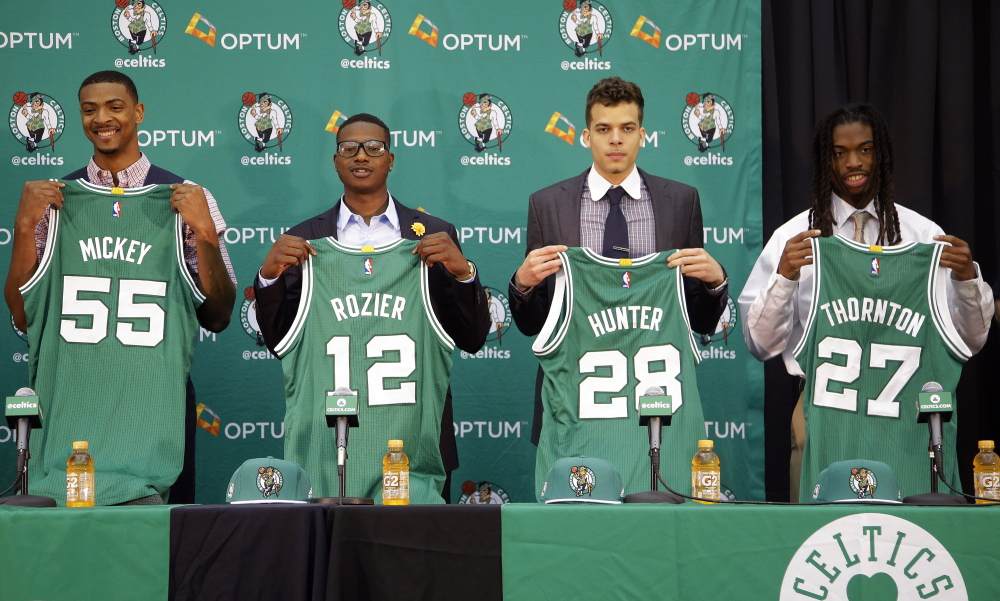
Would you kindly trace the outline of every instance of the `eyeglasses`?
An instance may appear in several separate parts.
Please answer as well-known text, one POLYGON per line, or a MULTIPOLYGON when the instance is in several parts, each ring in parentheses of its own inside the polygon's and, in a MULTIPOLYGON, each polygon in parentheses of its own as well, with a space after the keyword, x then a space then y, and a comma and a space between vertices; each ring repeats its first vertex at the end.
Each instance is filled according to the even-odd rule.
POLYGON ((387 149, 387 143, 379 140, 369 140, 362 143, 355 141, 348 141, 340 142, 337 147, 337 152, 341 157, 348 158, 355 157, 363 145, 366 154, 370 157, 378 157, 384 155, 387 149))

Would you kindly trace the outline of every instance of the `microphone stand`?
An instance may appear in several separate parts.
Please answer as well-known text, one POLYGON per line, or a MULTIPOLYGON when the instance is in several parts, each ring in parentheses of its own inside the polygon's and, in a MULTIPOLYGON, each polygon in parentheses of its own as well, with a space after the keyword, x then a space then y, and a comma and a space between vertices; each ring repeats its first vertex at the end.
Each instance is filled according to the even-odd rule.
MULTIPOLYGON (((11 488, 16 488, 14 497, 0 498, 0 505, 24 506, 33 507, 53 507, 57 505, 53 498, 44 496, 28 494, 28 472, 30 455, 29 446, 30 432, 32 428, 42 426, 38 415, 30 416, 26 415, 16 416, 16 424, 8 423, 14 430, 16 426, 17 445, 17 471, 14 483, 11 488)), ((37 403, 34 391, 23 387, 13 399, 21 399, 30 403, 32 398, 37 403)), ((14 420, 15 416, 7 415, 8 422, 14 420)))
POLYGON ((370 498, 346 496, 346 461, 348 457, 347 449, 348 437, 350 427, 358 427, 359 423, 357 412, 357 397, 356 393, 345 388, 339 388, 331 393, 328 393, 326 418, 328 426, 336 428, 338 493, 338 497, 327 497, 315 498, 310 501, 316 503, 336 505, 374 505, 374 500, 370 498), (341 415, 332 414, 331 407, 336 406, 345 407, 347 398, 353 405, 353 412, 341 415))
MULTIPOLYGON (((640 414, 640 425, 648 426, 650 445, 649 454, 650 458, 651 480, 651 487, 649 491, 626 494, 624 503, 665 503, 678 504, 686 502, 684 498, 671 492, 659 490, 659 477, 661 438, 664 418, 660 416, 651 416, 645 417, 640 414)), ((640 398, 647 402, 655 399, 660 400, 666 397, 657 387, 656 391, 652 389, 640 398)), ((670 415, 665 417, 669 424, 670 415)))
POLYGON ((28 439, 30 431, 27 418, 21 418, 17 427, 18 435, 17 475, 11 488, 16 488, 15 496, 0 498, 0 505, 35 507, 55 507, 56 503, 53 498, 45 496, 28 494, 28 462, 30 455, 28 448, 28 439))
MULTIPOLYGON (((929 505, 961 505, 968 504, 967 500, 963 497, 938 492, 938 479, 945 481, 943 466, 942 421, 950 421, 951 409, 950 405, 940 407, 941 412, 937 412, 939 407, 932 405, 929 412, 926 406, 922 406, 919 396, 917 402, 918 422, 927 421, 929 429, 929 437, 928 450, 930 461, 930 492, 911 495, 904 498, 903 502, 908 504, 929 505)), ((945 395, 940 385, 935 382, 929 382, 921 389, 921 397, 925 394, 945 395)))

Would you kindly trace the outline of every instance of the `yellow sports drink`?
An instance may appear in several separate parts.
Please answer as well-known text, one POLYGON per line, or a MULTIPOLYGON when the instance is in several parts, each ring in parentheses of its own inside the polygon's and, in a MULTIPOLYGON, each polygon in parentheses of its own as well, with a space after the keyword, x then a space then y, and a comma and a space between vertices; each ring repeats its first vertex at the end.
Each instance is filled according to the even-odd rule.
POLYGON ((388 444, 389 450, 383 458, 383 492, 382 499, 383 505, 409 505, 409 459, 403 451, 403 440, 389 440, 388 444))
POLYGON ((714 442, 710 440, 698 440, 699 452, 692 458, 692 496, 698 499, 717 501, 720 499, 720 459, 714 451, 714 442))
POLYGON ((95 474, 93 457, 88 452, 90 444, 86 441, 75 441, 73 445, 73 453, 67 461, 66 482, 66 507, 93 507, 95 503, 94 475, 95 474))
POLYGON ((978 442, 979 452, 974 459, 974 472, 975 496, 996 500, 990 501, 977 499, 976 504, 986 504, 1000 502, 1000 457, 994 451, 994 440, 983 440, 978 442))

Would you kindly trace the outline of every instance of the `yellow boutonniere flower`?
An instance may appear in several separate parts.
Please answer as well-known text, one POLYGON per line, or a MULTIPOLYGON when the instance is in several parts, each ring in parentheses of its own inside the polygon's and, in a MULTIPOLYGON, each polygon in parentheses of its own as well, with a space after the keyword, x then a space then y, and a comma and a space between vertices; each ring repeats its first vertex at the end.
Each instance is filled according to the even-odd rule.
POLYGON ((421 236, 425 234, 426 230, 424 224, 418 222, 411 225, 411 230, 416 233, 417 236, 421 236))

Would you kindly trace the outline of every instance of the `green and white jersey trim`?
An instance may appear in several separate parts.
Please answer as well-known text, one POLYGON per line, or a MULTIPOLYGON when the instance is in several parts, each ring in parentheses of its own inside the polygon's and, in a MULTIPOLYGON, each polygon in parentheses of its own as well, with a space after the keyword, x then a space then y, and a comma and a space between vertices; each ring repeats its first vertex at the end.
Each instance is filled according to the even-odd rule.
MULTIPOLYGON (((61 211, 52 207, 49 212, 49 228, 45 247, 42 258, 34 274, 19 290, 23 294, 35 286, 48 270, 51 264, 55 245, 48 242, 56 239, 58 235, 61 211)), ((184 242, 183 221, 179 213, 174 218, 176 258, 180 271, 198 306, 203 303, 206 297, 199 289, 196 282, 187 267, 184 255, 184 242)), ((132 197, 144 195, 158 188, 161 185, 155 184, 133 188, 121 188, 122 194, 112 192, 113 188, 96 185, 81 179, 64 181, 68 187, 74 186, 95 194, 106 196, 112 199, 116 197, 132 197)))
MULTIPOLYGON (((314 285, 314 258, 311 254, 302 267, 302 281, 299 307, 287 334, 275 347, 275 353, 280 358, 285 357, 300 339, 304 324, 312 307, 312 299, 314 285)), ((427 266, 420 261, 420 285, 425 314, 440 342, 450 351, 454 350, 455 344, 453 340, 446 332, 434 313, 430 298, 427 266)), ((401 238, 386 245, 375 247, 370 251, 363 251, 361 248, 346 246, 331 236, 321 240, 344 253, 359 256, 379 254, 395 250, 407 240, 401 238)))
MULTIPOLYGON (((565 338, 572 321, 574 302, 571 261, 565 252, 561 252, 562 268, 556 275, 555 288, 550 310, 543 327, 532 346, 533 352, 539 356, 548 355, 558 348, 565 338)), ((697 365, 702 358, 692 331, 686 305, 682 278, 679 271, 674 279, 675 289, 688 333, 688 342, 697 365)), ((605 257, 586 247, 580 247, 584 254, 595 263, 611 267, 621 267, 619 259, 605 257)), ((631 260, 631 266, 639 267, 652 264, 675 251, 668 251, 648 255, 631 260)))
MULTIPOLYGON (((973 354, 955 328, 947 303, 947 288, 948 270, 939 265, 945 243, 935 242, 934 257, 928 268, 926 296, 935 328, 952 354, 962 361, 967 361, 973 354)), ((814 272, 818 276, 812 278, 812 301, 802 337, 792 352, 797 360, 807 344, 819 309, 821 289, 822 257, 818 238, 813 238, 811 242, 812 246, 814 272)), ((879 255, 895 255, 905 253, 917 246, 919 242, 912 242, 895 246, 881 247, 881 252, 876 253, 872 252, 869 245, 853 241, 838 235, 834 237, 839 243, 856 250, 879 255)))

